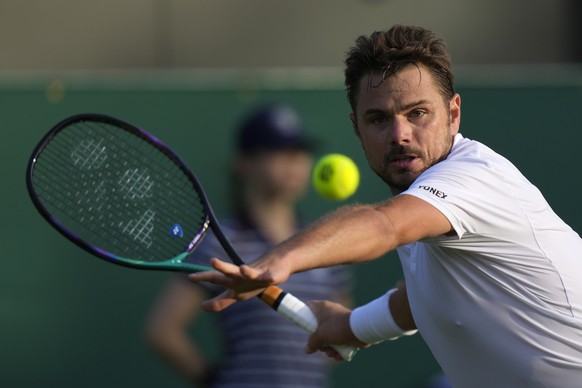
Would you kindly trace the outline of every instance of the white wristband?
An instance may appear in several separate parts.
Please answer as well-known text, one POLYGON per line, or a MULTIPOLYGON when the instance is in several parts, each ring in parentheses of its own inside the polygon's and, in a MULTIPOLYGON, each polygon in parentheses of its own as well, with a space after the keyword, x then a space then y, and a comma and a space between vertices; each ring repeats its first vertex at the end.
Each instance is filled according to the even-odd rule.
POLYGON ((394 320, 390 311, 389 304, 389 297, 397 290, 396 288, 389 291, 381 297, 370 302, 353 310, 350 316, 350 326, 353 333, 360 341, 369 344, 373 344, 381 342, 385 340, 394 340, 403 335, 414 335, 418 330, 405 331, 398 326, 394 320))

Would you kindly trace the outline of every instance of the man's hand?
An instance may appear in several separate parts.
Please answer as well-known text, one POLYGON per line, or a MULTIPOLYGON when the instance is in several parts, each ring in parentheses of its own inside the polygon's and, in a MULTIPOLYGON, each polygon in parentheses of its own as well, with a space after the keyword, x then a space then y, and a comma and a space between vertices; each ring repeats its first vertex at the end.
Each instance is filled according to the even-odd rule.
POLYGON ((350 324, 350 318, 351 310, 339 304, 328 301, 312 301, 307 304, 316 316, 318 321, 318 326, 315 332, 309 338, 306 348, 306 353, 310 354, 320 350, 326 353, 328 357, 338 360, 342 360, 342 358, 330 345, 347 345, 359 348, 366 348, 371 346, 358 340, 351 331, 350 324))
POLYGON ((207 282, 224 287, 228 290, 217 296, 202 303, 202 308, 207 311, 214 312, 218 312, 223 310, 236 302, 249 299, 257 295, 270 285, 279 283, 285 281, 290 274, 283 269, 278 276, 274 276, 272 272, 261 268, 262 261, 258 260, 250 266, 246 265, 239 266, 215 258, 211 260, 211 266, 218 271, 210 271, 190 274, 189 279, 195 282, 207 282))

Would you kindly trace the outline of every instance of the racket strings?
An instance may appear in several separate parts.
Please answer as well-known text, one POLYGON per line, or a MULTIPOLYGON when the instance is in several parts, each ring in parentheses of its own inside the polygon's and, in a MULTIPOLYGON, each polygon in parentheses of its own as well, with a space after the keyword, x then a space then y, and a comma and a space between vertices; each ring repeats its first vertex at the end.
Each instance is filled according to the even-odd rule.
POLYGON ((47 145, 36 161, 33 173, 33 182, 37 196, 50 213, 68 229, 90 244, 101 247, 115 255, 143 261, 164 261, 187 250, 189 241, 206 228, 206 212, 196 188, 177 162, 152 143, 156 139, 146 140, 133 133, 110 124, 94 122, 77 122, 61 130, 47 145))
MULTIPOLYGON (((126 232, 132 232, 134 239, 142 242, 149 246, 151 243, 147 237, 149 235, 146 231, 151 231, 151 225, 150 221, 152 220, 153 216, 151 209, 145 211, 141 218, 135 222, 130 221, 126 223, 123 230, 126 232)), ((132 157, 136 158, 135 152, 134 151, 132 157)))
MULTIPOLYGON (((175 164, 167 164, 170 160, 164 153, 154 148, 157 152, 153 154, 147 154, 142 151, 138 153, 135 149, 130 149, 122 152, 128 152, 131 159, 136 160, 140 159, 146 161, 148 166, 153 166, 156 168, 166 167, 166 169, 159 174, 165 178, 172 181, 172 185, 180 189, 175 194, 186 203, 190 200, 190 196, 185 196, 182 194, 187 193, 187 189, 192 187, 190 180, 186 178, 184 173, 179 169, 177 169, 175 164), (185 177, 178 181, 172 180, 177 177, 185 177), (173 172, 174 176, 170 176, 173 172), (164 166, 163 162, 166 162, 164 166)), ((62 162, 62 154, 68 150, 67 144, 59 143, 51 144, 54 148, 60 151, 51 156, 46 150, 44 157, 48 158, 53 156, 53 162, 56 167, 66 167, 60 170, 61 173, 70 173, 70 168, 62 162)), ((140 169, 137 168, 133 169, 128 169, 123 173, 127 176, 136 173, 140 169)), ((114 144, 112 147, 114 153, 118 153, 118 147, 114 144)), ((128 160, 123 160, 123 166, 129 166, 128 160)), ((118 183, 123 186, 121 179, 118 183)), ((64 133, 59 136, 68 136, 64 133)), ((135 139, 142 140, 133 135, 135 139)), ((110 139, 115 141, 120 139, 110 139)), ((73 142, 76 139, 72 138, 73 142)), ((148 142, 146 144, 151 146, 148 142)))

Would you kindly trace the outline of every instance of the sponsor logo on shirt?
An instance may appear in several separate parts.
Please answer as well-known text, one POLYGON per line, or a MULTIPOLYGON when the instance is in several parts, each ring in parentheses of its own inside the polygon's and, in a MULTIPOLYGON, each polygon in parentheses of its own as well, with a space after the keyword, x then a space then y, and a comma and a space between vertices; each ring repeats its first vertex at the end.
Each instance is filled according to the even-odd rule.
POLYGON ((447 196, 445 193, 432 187, 428 186, 420 185, 419 188, 429 192, 439 198, 445 199, 447 196))

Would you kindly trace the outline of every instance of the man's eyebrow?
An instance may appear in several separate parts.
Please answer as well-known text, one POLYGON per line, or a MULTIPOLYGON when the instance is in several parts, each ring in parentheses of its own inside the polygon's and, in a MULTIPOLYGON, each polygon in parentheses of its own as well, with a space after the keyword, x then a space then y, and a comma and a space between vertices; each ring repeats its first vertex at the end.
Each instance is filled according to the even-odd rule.
POLYGON ((388 112, 387 110, 378 108, 369 108, 371 109, 367 109, 364 113, 364 115, 368 115, 383 114, 387 114, 388 112))
POLYGON ((418 100, 420 101, 415 101, 408 104, 404 105, 401 107, 401 111, 403 111, 411 109, 418 106, 425 105, 431 105, 431 102, 428 100, 418 100))
MULTIPOLYGON (((428 100, 418 100, 420 101, 415 101, 402 106, 399 109, 399 111, 406 111, 418 106, 427 105, 431 105, 432 103, 428 100)), ((392 112, 388 110, 379 108, 370 108, 364 112, 364 115, 383 114, 392 114, 392 112)))

